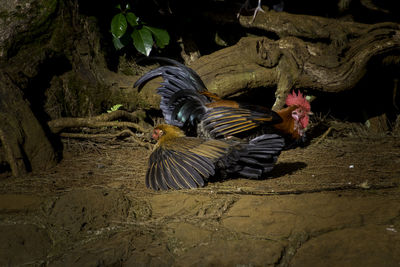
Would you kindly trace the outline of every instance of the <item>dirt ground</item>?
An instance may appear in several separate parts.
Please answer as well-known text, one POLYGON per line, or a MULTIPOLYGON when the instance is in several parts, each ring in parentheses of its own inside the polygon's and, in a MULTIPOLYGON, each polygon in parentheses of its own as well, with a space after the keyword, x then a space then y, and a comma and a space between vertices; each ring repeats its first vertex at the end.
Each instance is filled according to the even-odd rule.
POLYGON ((0 177, 0 266, 252 266, 400 266, 400 138, 392 136, 347 136, 328 136, 319 143, 312 143, 307 147, 284 151, 270 177, 264 180, 239 179, 211 182, 206 187, 195 190, 156 192, 145 188, 144 179, 149 151, 128 141, 119 141, 108 144, 83 141, 65 141, 65 157, 58 166, 50 171, 21 178, 0 177))

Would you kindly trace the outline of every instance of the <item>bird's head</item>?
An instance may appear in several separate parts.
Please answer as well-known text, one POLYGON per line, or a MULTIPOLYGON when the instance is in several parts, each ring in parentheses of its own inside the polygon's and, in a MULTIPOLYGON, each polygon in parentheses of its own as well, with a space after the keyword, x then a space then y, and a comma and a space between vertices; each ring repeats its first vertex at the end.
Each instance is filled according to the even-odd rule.
POLYGON ((152 134, 152 138, 157 141, 161 141, 166 139, 180 137, 185 136, 183 131, 179 128, 175 126, 166 124, 160 124, 154 128, 152 134))
POLYGON ((309 117, 312 113, 311 111, 311 107, 309 102, 301 92, 298 92, 297 95, 294 91, 286 97, 286 105, 290 107, 291 106, 297 106, 297 108, 293 110, 291 115, 295 121, 295 125, 297 126, 297 130, 299 131, 299 135, 302 136, 304 132, 309 123, 309 117))
POLYGON ((157 141, 158 141, 161 136, 163 135, 163 130, 156 128, 154 128, 152 134, 152 138, 157 141))

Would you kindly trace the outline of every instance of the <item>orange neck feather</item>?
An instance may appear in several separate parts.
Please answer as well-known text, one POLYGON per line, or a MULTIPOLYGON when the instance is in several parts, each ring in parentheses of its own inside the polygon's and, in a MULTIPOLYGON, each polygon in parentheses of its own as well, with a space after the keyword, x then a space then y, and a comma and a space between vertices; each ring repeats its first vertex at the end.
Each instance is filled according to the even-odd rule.
POLYGON ((163 132, 157 143, 157 145, 168 142, 171 140, 173 140, 176 138, 185 136, 184 132, 179 128, 175 126, 166 124, 161 124, 156 127, 156 128, 162 130, 163 132))
POLYGON ((274 125, 275 128, 282 132, 282 133, 291 135, 293 139, 298 139, 301 137, 300 136, 297 129, 295 129, 295 122, 292 116, 292 112, 299 107, 295 105, 285 108, 275 112, 282 118, 282 122, 274 125))

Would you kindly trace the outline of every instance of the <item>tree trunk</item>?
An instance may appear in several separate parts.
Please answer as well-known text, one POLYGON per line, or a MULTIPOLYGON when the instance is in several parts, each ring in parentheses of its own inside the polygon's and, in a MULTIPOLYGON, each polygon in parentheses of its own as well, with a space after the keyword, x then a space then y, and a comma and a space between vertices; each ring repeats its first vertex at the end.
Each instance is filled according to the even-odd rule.
POLYGON ((0 152, 4 155, 4 159, 8 162, 13 176, 20 176, 24 174, 28 171, 34 171, 46 169, 55 165, 56 161, 56 154, 42 127, 32 112, 29 104, 23 97, 22 93, 18 87, 16 87, 6 73, 0 72, 0 122, 0 142, 1 140, 0 152))

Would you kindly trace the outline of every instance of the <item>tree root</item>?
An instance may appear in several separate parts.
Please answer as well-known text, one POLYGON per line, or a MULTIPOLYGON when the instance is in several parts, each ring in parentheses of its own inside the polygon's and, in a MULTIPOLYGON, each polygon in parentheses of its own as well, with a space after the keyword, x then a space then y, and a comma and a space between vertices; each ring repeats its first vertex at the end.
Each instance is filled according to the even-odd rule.
MULTIPOLYGON (((301 89, 328 92, 339 92, 352 89, 366 73, 368 63, 373 58, 389 56, 397 57, 400 50, 400 25, 395 23, 379 23, 371 25, 304 15, 298 15, 281 12, 266 12, 258 15, 255 21, 251 24, 251 17, 241 16, 239 20, 241 26, 260 30, 278 35, 279 39, 275 40, 264 37, 244 37, 236 44, 200 58, 191 66, 202 78, 209 90, 222 97, 235 96, 256 88, 276 88, 274 109, 281 109, 284 105, 287 94, 294 89, 301 89)), ((237 19, 219 15, 210 13, 210 18, 218 21, 226 19, 220 23, 237 23, 237 19)))
POLYGON ((48 127, 49 125, 51 131, 56 134, 62 131, 67 128, 88 127, 114 127, 112 126, 121 127, 126 127, 133 128, 140 132, 144 133, 148 132, 150 127, 145 127, 133 122, 125 122, 113 121, 115 120, 123 118, 127 119, 131 121, 136 121, 140 118, 134 113, 130 113, 126 111, 121 110, 117 110, 109 113, 105 113, 94 117, 84 118, 68 118, 68 117, 56 119, 48 122, 48 127))
POLYGON ((132 141, 140 146, 145 147, 152 150, 153 144, 139 140, 136 135, 131 129, 135 129, 137 132, 144 133, 148 133, 151 127, 143 122, 140 124, 131 121, 138 121, 139 117, 135 112, 131 113, 122 110, 118 110, 109 113, 105 113, 94 117, 84 118, 60 118, 48 122, 48 126, 53 133, 58 134, 62 137, 87 139, 102 138, 117 138, 129 136, 132 141), (114 128, 116 127, 124 129, 115 133, 76 133, 64 132, 64 130, 74 128, 84 128, 82 127, 97 128, 102 128, 107 127, 114 128), (129 121, 114 121, 118 119, 128 119, 129 121))
POLYGON ((144 142, 137 138, 135 133, 128 129, 123 130, 116 133, 91 134, 83 133, 60 133, 60 137, 70 138, 87 139, 106 138, 106 139, 123 137, 130 136, 130 140, 131 140, 138 145, 142 147, 144 147, 150 150, 154 149, 152 144, 148 142, 144 142))
POLYGON ((39 122, 31 110, 29 103, 23 98, 23 93, 6 72, 0 71, 0 159, 0 163, 7 162, 14 177, 21 176, 30 171, 34 171, 49 168, 55 165, 57 156, 53 148, 39 122))
POLYGON ((6 160, 10 166, 11 171, 13 176, 17 177, 21 176, 27 172, 27 169, 23 160, 23 157, 19 148, 16 138, 8 138, 8 136, 1 128, 0 130, 0 144, 2 144, 4 153, 5 154, 5 158, 0 160, 6 160))

